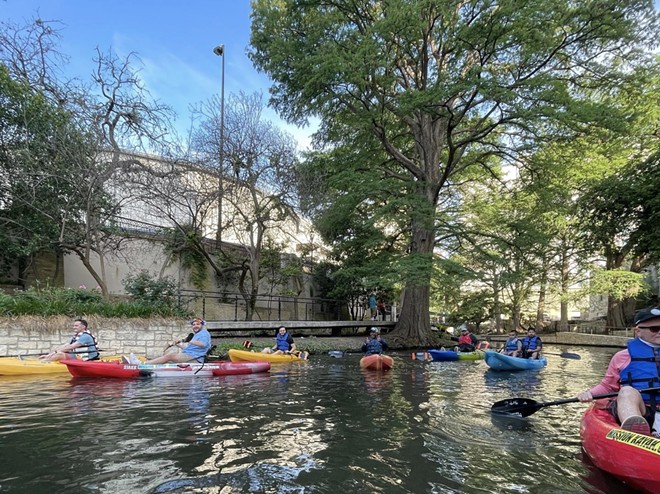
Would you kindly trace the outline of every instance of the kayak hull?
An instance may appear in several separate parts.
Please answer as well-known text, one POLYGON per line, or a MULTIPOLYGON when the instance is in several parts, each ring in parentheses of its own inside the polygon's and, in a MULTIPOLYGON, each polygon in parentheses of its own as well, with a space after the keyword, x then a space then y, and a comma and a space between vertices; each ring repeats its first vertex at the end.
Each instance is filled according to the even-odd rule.
POLYGON ((295 355, 287 354, 269 354, 235 349, 231 349, 228 351, 229 359, 233 362, 254 362, 263 361, 273 363, 280 363, 301 362, 305 360, 295 355))
POLYGON ((596 466, 614 476, 638 490, 651 494, 660 492, 660 439, 623 430, 608 411, 594 405, 585 411, 580 426, 580 434, 584 451, 596 466))
POLYGON ((541 369, 547 365, 547 360, 543 357, 539 359, 527 359, 505 355, 491 350, 485 350, 484 360, 491 369, 498 371, 509 371, 532 370, 541 369))
MULTIPOLYGON (((67 367, 58 361, 49 361, 41 360, 37 357, 0 357, 0 375, 36 375, 59 374, 68 374, 67 367)), ((121 355, 104 357, 102 361, 112 361, 121 360, 121 355)), ((83 361, 81 360, 69 359, 72 361, 83 361)))
POLYGON ((452 350, 439 350, 431 349, 426 352, 431 356, 433 361, 443 361, 474 360, 478 360, 483 358, 483 351, 467 352, 456 352, 452 350))
POLYGON ((228 362, 218 362, 201 364, 197 363, 167 364, 129 364, 118 362, 87 362, 70 360, 63 362, 68 369, 70 374, 75 377, 112 378, 129 379, 143 377, 201 377, 248 374, 263 372, 270 370, 270 362, 247 362, 242 363, 228 362))
POLYGON ((360 359, 360 367, 363 369, 370 370, 383 371, 390 370, 393 366, 393 358, 387 355, 377 354, 365 356, 360 359))

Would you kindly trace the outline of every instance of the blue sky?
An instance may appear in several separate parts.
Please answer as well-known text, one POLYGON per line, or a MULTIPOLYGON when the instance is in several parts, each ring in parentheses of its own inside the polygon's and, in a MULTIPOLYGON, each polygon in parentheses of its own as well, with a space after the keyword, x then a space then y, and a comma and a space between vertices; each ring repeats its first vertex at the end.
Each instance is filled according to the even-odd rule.
MULTIPOLYGON (((189 105, 205 100, 220 92, 222 59, 212 53, 212 49, 219 44, 225 44, 225 99, 230 93, 262 91, 267 100, 270 82, 266 75, 257 72, 246 55, 250 34, 250 0, 190 0, 186 1, 140 0, 116 0, 103 2, 96 0, 0 0, 0 19, 22 25, 37 16, 45 21, 60 21, 60 51, 71 59, 66 69, 66 75, 87 80, 95 67, 93 60, 98 46, 103 52, 111 48, 122 58, 134 51, 142 61, 140 75, 152 96, 174 108, 178 116, 177 129, 187 128, 189 105)), ((266 116, 292 134, 303 148, 308 145, 311 128, 300 129, 283 123, 272 110, 266 116)))

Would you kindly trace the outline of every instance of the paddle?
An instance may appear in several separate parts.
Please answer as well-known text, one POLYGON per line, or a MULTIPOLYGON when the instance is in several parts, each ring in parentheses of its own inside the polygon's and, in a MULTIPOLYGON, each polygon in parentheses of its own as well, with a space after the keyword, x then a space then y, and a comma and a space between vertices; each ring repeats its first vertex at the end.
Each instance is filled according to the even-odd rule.
POLYGON ((570 359, 580 360, 582 358, 579 354, 567 352, 560 353, 560 354, 556 353, 552 353, 546 352, 544 350, 543 354, 548 355, 559 356, 563 358, 570 359))
POLYGON ((179 343, 186 343, 191 341, 194 336, 194 333, 190 332, 188 335, 185 339, 176 341, 171 344, 168 343, 168 344, 165 349, 166 350, 179 343))
MULTIPOLYGON (((540 403, 532 399, 524 398, 511 398, 509 399, 501 400, 495 403, 491 407, 491 413, 499 415, 513 416, 522 418, 531 415, 543 407, 579 402, 578 398, 573 398, 540 403)), ((594 400, 617 396, 619 392, 610 393, 592 396, 594 400)), ((660 387, 638 390, 643 393, 660 391, 660 387)))
MULTIPOLYGON (((0 358, 18 358, 32 356, 39 356, 48 355, 53 352, 43 352, 41 353, 33 353, 17 354, 2 356, 0 356, 0 358)), ((110 352, 117 353, 117 351, 111 350, 107 350, 97 349, 97 352, 110 352)), ((67 351, 63 353, 86 353, 88 352, 84 352, 67 351)))

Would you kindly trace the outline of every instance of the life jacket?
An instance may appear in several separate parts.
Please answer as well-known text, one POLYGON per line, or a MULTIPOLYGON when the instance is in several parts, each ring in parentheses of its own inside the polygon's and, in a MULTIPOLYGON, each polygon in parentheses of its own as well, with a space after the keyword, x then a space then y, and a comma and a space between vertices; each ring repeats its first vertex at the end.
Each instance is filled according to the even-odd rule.
POLYGON ((518 344, 520 341, 520 339, 516 337, 513 340, 507 339, 505 347, 505 351, 510 352, 517 351, 518 349, 518 344))
MULTIPOLYGON (((647 388, 660 386, 660 350, 649 346, 639 339, 636 338, 628 341, 627 346, 631 361, 620 373, 620 383, 624 385, 629 385, 639 390, 647 388)), ((643 393, 642 397, 646 403, 651 403, 655 409, 656 399, 655 394, 643 393)))
POLYGON ((288 332, 285 332, 283 335, 278 332, 277 336, 276 337, 277 349, 279 350, 286 351, 290 350, 291 347, 287 340, 288 340, 289 336, 288 332))
POLYGON ((523 340, 522 344, 523 348, 525 351, 529 351, 530 349, 535 350, 539 348, 540 337, 536 336, 535 336, 531 338, 527 336, 523 340))
POLYGON ((71 352, 77 357, 79 356, 82 360, 93 360, 99 358, 98 347, 98 343, 96 337, 87 329, 76 333, 71 339, 69 343, 70 344, 76 343, 83 334, 87 334, 92 337, 94 344, 87 346, 83 346, 76 348, 71 352))
POLYGON ((474 343, 470 334, 468 333, 469 334, 461 335, 458 339, 458 345, 462 344, 473 345, 474 347, 474 343))
POLYGON ((369 341, 365 344, 366 346, 366 352, 365 350, 366 355, 379 354, 383 353, 383 346, 379 340, 375 338, 369 338, 369 341))

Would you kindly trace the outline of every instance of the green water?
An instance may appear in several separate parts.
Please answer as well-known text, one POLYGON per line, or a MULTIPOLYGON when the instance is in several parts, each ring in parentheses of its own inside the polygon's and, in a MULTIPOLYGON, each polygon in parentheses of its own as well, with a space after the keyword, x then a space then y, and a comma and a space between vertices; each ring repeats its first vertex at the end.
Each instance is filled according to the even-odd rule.
POLYGON ((490 405, 499 400, 519 395, 545 401, 570 397, 599 380, 613 350, 574 348, 547 348, 552 352, 568 351, 581 353, 583 360, 568 360, 549 355, 547 369, 514 373, 494 373, 482 362, 414 362, 407 353, 396 356, 395 369, 385 374, 362 372, 358 365, 359 356, 332 357, 319 355, 304 363, 273 366, 270 374, 213 378, 173 378, 134 380, 86 380, 67 377, 0 378, 0 493, 120 493, 374 493, 627 493, 626 487, 590 466, 582 457, 579 438, 579 416, 586 406, 579 404, 548 407, 523 420, 491 416, 490 405))

